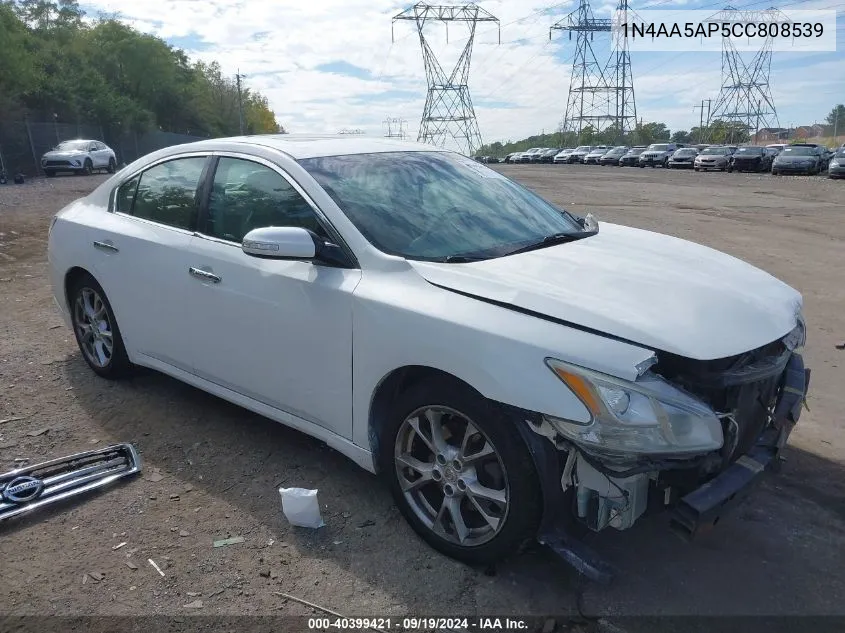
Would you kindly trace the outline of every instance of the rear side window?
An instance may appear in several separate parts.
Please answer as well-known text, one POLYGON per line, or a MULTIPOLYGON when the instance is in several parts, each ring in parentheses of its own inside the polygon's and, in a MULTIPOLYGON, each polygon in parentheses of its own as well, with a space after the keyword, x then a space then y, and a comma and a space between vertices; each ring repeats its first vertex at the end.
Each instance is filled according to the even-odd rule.
POLYGON ((135 177, 119 186, 115 198, 115 211, 131 214, 140 176, 135 177))
POLYGON ((191 157, 169 161, 155 166, 119 187, 116 198, 116 210, 173 227, 189 230, 195 226, 198 211, 197 200, 197 192, 206 162, 206 157, 191 157))

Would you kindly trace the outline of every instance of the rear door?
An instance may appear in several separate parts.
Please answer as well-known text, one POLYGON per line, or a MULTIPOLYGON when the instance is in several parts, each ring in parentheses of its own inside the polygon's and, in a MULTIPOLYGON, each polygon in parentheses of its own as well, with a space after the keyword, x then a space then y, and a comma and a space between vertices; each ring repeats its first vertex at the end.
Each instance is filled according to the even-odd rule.
POLYGON ((189 251, 198 215, 198 195, 209 159, 207 155, 198 154, 165 160, 123 181, 113 194, 112 209, 100 226, 91 228, 92 247, 97 253, 96 276, 109 297, 127 347, 133 360, 141 356, 190 372, 193 365, 190 332, 194 315, 187 304, 192 279, 189 272, 189 251))

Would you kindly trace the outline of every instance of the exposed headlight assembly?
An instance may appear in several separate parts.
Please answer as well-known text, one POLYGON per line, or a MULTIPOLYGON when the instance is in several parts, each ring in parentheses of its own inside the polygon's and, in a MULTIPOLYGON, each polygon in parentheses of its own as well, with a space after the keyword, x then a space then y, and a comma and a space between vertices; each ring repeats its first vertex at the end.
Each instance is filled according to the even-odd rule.
POLYGON ((709 407, 650 371, 645 371, 634 383, 550 358, 545 361, 549 367, 576 395, 590 412, 592 418, 587 424, 546 416, 549 422, 565 437, 587 450, 612 456, 653 455, 667 456, 697 454, 718 450, 724 441, 720 420, 709 407))

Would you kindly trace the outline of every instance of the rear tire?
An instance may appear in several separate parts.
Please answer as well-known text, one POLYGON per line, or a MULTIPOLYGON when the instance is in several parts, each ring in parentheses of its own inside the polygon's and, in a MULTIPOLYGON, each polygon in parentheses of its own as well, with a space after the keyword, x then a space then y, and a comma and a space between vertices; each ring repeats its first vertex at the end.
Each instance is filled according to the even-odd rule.
POLYGON ((115 173, 116 169, 116 163, 114 159, 115 158, 110 158, 108 164, 107 171, 110 175, 111 174, 115 173))
POLYGON ((439 377, 413 385, 398 397, 392 407, 390 417, 381 434, 379 453, 380 465, 398 507, 417 534, 438 551, 469 564, 489 564, 507 557, 536 535, 542 511, 541 488, 531 456, 515 425, 522 422, 507 418, 500 406, 487 400, 470 388, 439 377))
POLYGON ((85 361, 94 372, 105 379, 118 379, 128 376, 132 369, 114 313, 102 288, 92 275, 86 273, 74 281, 68 291, 69 306, 75 338, 85 361))

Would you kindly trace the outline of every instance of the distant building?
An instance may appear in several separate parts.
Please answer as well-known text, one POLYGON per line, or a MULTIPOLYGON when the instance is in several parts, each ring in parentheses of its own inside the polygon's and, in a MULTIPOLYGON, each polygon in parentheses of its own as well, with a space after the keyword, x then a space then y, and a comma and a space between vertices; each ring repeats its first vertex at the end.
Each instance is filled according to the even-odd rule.
POLYGON ((822 137, 825 133, 825 126, 816 124, 812 125, 800 126, 794 129, 791 139, 804 139, 822 137))
POLYGON ((790 137, 790 130, 786 128, 777 128, 761 128, 753 137, 753 142, 756 144, 773 143, 785 141, 790 137))

